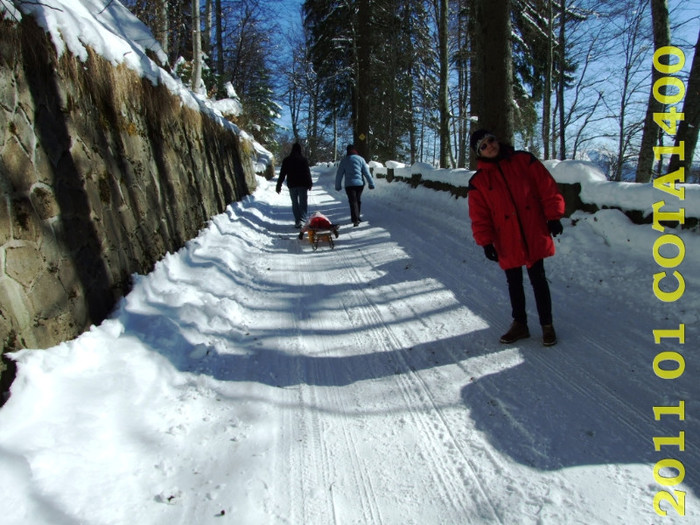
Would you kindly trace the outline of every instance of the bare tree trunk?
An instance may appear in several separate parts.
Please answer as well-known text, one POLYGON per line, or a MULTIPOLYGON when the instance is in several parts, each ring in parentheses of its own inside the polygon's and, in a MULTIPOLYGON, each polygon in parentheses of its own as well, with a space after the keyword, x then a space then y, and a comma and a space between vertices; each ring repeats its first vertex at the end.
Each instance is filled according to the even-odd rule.
POLYGON ((564 102, 565 92, 566 44, 566 0, 561 0, 560 26, 559 29, 559 75, 557 93, 557 97, 559 113, 559 159, 562 160, 566 159, 566 122, 564 102))
POLYGON ((337 117, 335 109, 333 109, 333 118, 332 116, 333 122, 333 159, 334 163, 337 159, 338 151, 338 130, 337 117))
POLYGON ((213 33, 212 29, 213 25, 213 0, 205 0, 205 8, 204 31, 204 38, 201 39, 202 50, 205 55, 210 55, 213 33))
MULTIPOLYGON (((512 143, 514 132, 513 81, 510 12, 511 14, 511 0, 479 0, 475 24, 477 31, 478 50, 477 64, 480 70, 475 72, 471 79, 481 83, 479 101, 480 107, 477 111, 480 127, 488 128, 505 142, 512 143)), ((473 89, 477 88, 472 81, 473 89)))
MULTIPOLYGON (((659 129, 653 118, 655 113, 664 112, 664 104, 658 101, 654 94, 654 83, 664 75, 652 66, 651 85, 644 125, 636 175, 636 182, 650 182, 652 175, 654 156, 653 147, 658 143, 659 129)), ((653 36, 655 49, 670 45, 670 33, 667 0, 651 0, 651 7, 653 27, 653 36)))
MULTIPOLYGON (((416 143, 417 139, 416 126, 415 112, 411 112, 410 118, 409 131, 409 141, 410 159, 410 163, 413 164, 416 162, 417 150, 416 143)), ((414 107, 414 86, 412 85, 410 90, 408 91, 409 103, 409 107, 414 107)), ((410 82, 413 84, 413 76, 412 74, 410 82)))
MULTIPOLYGON (((482 126, 483 102, 483 85, 482 80, 483 72, 485 67, 482 49, 482 39, 477 30, 477 21, 481 19, 484 15, 482 14, 483 4, 479 1, 470 3, 471 15, 468 22, 468 31, 471 49, 470 62, 470 69, 469 73, 470 77, 469 112, 470 117, 469 126, 469 133, 472 133, 482 126)), ((470 168, 476 169, 476 158, 474 152, 469 150, 470 168)))
POLYGON ((169 24, 169 17, 168 0, 158 0, 157 7, 157 21, 158 27, 156 31, 156 36, 166 56, 169 56, 169 35, 170 31, 169 24))
POLYGON ((201 46, 201 32, 200 9, 199 0, 192 0, 192 33, 193 45, 192 70, 191 87, 196 93, 200 86, 201 80, 202 66, 201 61, 202 57, 201 46))
POLYGON ((372 33, 370 25, 371 19, 371 0, 359 0, 358 4, 357 55, 357 83, 356 96, 357 112, 354 133, 354 142, 358 152, 366 161, 370 160, 369 136, 370 132, 370 108, 371 56, 370 57, 372 33))
MULTIPOLYGON (((641 66, 642 48, 639 42, 645 39, 644 28, 645 10, 641 9, 626 10, 623 16, 627 17, 621 48, 621 55, 624 59, 621 74, 622 79, 621 96, 616 117, 619 132, 616 156, 611 167, 610 179, 616 181, 622 180, 624 164, 630 159, 630 146, 634 137, 641 128, 642 124, 637 121, 628 124, 628 113, 632 108, 630 101, 634 97, 638 84, 635 80, 635 75, 641 66)), ((646 1, 632 0, 630 7, 644 6, 646 1)))
POLYGON ((448 84, 449 68, 448 43, 448 0, 438 0, 436 4, 436 14, 438 18, 439 64, 439 102, 440 124, 440 167, 445 168, 450 167, 450 132, 449 128, 450 116, 448 84))
POLYGON ((689 79, 687 85, 686 95, 683 108, 684 120, 680 122, 675 142, 676 147, 680 145, 680 142, 684 142, 684 160, 681 161, 678 155, 671 156, 669 171, 672 172, 682 167, 685 168, 686 176, 689 178, 693 159, 698 139, 698 133, 700 126, 700 31, 696 43, 693 61, 691 66, 689 79))
POLYGON ((223 20, 221 0, 216 0, 216 45, 216 52, 217 58, 216 67, 220 85, 218 91, 223 92, 224 76, 224 62, 223 39, 223 20))
POLYGON ((469 70, 469 39, 467 30, 469 23, 469 11, 466 2, 460 2, 459 8, 458 41, 459 50, 457 59, 458 87, 458 110, 459 118, 456 135, 457 163, 457 167, 462 168, 466 167, 467 160, 469 156, 467 135, 468 131, 468 108, 469 70))
POLYGON ((547 20, 548 24, 547 39, 547 52, 543 96, 542 123, 542 140, 544 148, 543 159, 550 159, 551 124, 551 106, 552 84, 553 60, 553 11, 552 0, 547 0, 547 20))

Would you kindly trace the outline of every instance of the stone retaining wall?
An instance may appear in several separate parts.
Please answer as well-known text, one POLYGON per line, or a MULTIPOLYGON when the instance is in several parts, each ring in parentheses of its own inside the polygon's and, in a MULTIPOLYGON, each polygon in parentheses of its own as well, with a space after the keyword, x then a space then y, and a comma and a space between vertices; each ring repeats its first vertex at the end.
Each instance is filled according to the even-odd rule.
POLYGON ((19 24, 0 20, 0 337, 4 352, 19 348, 45 348, 74 337, 106 317, 120 297, 129 291, 131 274, 148 272, 165 253, 177 251, 205 225, 207 220, 254 189, 253 145, 211 118, 186 107, 163 86, 155 86, 125 67, 115 67, 93 53, 84 63, 65 52, 59 59, 49 38, 28 16, 19 24))

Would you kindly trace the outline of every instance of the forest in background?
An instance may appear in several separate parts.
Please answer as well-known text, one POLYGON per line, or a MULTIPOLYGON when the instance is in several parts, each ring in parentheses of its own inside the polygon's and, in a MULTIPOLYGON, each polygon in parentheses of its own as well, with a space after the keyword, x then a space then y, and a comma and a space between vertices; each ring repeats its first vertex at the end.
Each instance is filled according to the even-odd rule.
MULTIPOLYGON (((152 29, 181 78, 212 98, 226 98, 225 84, 230 81, 244 108, 236 123, 251 131, 262 144, 283 157, 292 141, 301 141, 311 161, 336 159, 351 140, 367 159, 425 162, 443 167, 470 167, 469 134, 476 127, 487 127, 517 146, 531 150, 543 158, 588 158, 602 165, 612 180, 646 180, 684 163, 687 181, 693 180, 691 168, 700 120, 698 45, 700 41, 700 2, 693 0, 307 0, 126 0, 126 5, 152 29), (660 76, 653 64, 654 49, 670 45, 679 48, 685 63, 674 75, 682 85, 664 85, 654 98, 653 86, 660 76), (667 154, 656 163, 652 147, 672 145, 685 142, 685 160, 667 154), (664 129, 653 118, 654 113, 667 115, 664 129), (673 103, 658 104, 659 93, 673 103)), ((667 56, 669 66, 678 62, 678 56, 667 56)))

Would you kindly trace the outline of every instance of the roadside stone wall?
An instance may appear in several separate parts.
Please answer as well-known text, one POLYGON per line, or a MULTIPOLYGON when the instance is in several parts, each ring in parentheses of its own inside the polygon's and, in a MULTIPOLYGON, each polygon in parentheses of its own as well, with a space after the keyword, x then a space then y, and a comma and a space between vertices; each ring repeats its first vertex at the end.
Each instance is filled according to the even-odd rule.
POLYGON ((208 219, 252 191, 255 184, 253 145, 208 116, 186 107, 163 86, 155 86, 125 67, 115 67, 93 53, 84 63, 66 52, 59 59, 49 37, 28 16, 19 24, 0 20, 0 337, 4 352, 20 348, 45 348, 74 337, 105 318, 129 288, 132 273, 147 273, 165 253, 177 251, 205 225, 208 219))
MULTIPOLYGON (((468 186, 456 186, 446 183, 423 179, 420 173, 413 174, 409 177, 396 176, 393 169, 387 168, 385 174, 383 170, 375 172, 374 168, 370 168, 373 176, 385 179, 389 182, 398 181, 410 184, 414 188, 422 186, 436 190, 449 192, 456 198, 468 198, 468 186)), ((580 195, 582 188, 580 183, 556 183, 565 200, 565 210, 564 217, 569 217, 575 212, 580 210, 589 213, 596 213, 600 208, 596 205, 583 202, 580 195)), ((652 214, 637 210, 626 210, 620 209, 634 224, 651 224, 653 219, 652 214)), ((676 221, 659 221, 667 227, 695 228, 700 221, 699 217, 691 217, 685 216, 685 222, 682 226, 676 221)))

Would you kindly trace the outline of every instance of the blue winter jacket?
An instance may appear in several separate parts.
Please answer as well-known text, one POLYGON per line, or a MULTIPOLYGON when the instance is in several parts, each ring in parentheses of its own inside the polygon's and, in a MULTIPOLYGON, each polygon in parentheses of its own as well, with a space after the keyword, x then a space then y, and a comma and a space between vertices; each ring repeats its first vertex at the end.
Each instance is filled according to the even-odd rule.
POLYGON ((341 160, 336 173, 335 189, 337 191, 341 190, 343 178, 345 179, 345 187, 360 186, 364 186, 364 179, 366 179, 370 189, 374 189, 374 181, 369 171, 369 167, 363 158, 357 154, 350 154, 341 160))

